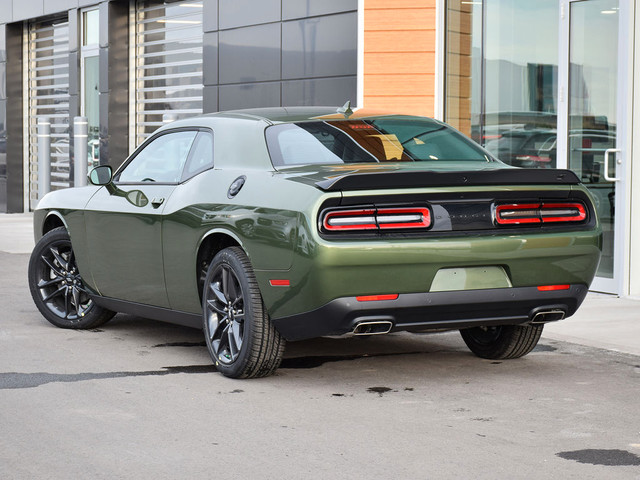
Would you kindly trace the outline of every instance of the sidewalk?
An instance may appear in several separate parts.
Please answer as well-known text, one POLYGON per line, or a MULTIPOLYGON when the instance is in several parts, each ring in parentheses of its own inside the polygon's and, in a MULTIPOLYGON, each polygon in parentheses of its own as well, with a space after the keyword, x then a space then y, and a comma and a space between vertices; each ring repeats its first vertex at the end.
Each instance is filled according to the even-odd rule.
MULTIPOLYGON (((640 299, 618 298, 614 296, 594 293, 590 293, 576 314, 568 319, 546 325, 542 336, 547 339, 564 341, 636 355, 640 355, 640 299)), ((32 226, 32 214, 0 214, 0 251, 15 254, 30 253, 34 245, 32 226)))

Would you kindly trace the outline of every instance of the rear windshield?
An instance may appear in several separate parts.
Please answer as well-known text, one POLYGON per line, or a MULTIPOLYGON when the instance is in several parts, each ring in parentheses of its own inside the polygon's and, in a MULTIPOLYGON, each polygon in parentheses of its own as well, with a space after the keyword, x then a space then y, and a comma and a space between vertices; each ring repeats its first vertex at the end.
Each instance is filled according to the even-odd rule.
POLYGON ((266 137, 269 150, 274 166, 321 164, 380 163, 389 162, 437 162, 456 161, 494 162, 487 152, 459 132, 437 121, 418 117, 386 118, 378 119, 313 121, 275 125, 267 128, 266 137))

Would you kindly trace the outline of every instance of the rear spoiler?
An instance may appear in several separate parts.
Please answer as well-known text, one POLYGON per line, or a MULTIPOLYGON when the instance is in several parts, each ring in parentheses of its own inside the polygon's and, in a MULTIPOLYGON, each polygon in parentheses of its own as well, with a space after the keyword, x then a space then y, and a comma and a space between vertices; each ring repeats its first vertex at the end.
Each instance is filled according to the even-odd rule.
POLYGON ((550 184, 575 185, 581 182, 571 170, 547 169, 499 168, 501 169, 469 171, 444 172, 428 171, 416 171, 356 173, 339 176, 320 181, 314 184, 323 191, 358 190, 403 188, 474 186, 511 185, 531 185, 550 184))

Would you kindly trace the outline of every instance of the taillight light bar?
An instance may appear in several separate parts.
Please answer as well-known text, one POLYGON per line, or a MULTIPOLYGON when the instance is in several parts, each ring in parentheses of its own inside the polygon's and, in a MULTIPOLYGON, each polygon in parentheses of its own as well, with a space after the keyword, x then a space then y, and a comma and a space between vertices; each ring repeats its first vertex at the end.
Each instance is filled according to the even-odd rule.
POLYGON ((382 230, 418 228, 423 229, 428 228, 431 224, 431 217, 430 210, 425 207, 395 207, 391 208, 373 208, 338 210, 330 211, 324 214, 322 221, 323 228, 327 231, 334 232, 360 230, 382 230))
POLYGON ((583 222, 587 217, 587 212, 585 206, 579 202, 561 202, 557 203, 535 203, 509 204, 497 205, 495 208, 495 219, 497 224, 502 225, 537 224, 545 223, 570 222, 583 222))

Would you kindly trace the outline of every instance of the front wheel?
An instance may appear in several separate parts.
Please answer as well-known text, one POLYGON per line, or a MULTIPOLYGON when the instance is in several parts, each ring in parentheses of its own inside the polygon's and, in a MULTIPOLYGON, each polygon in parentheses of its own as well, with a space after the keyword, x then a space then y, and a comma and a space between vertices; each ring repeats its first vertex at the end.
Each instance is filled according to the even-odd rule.
POLYGON ((461 335, 470 350, 476 355, 482 358, 491 359, 508 359, 519 358, 527 354, 533 350, 539 341, 543 329, 543 325, 507 325, 505 326, 477 327, 460 330, 461 335))
POLYGON ((81 329, 94 328, 107 322, 114 316, 114 312, 104 309, 95 304, 87 291, 78 269, 69 235, 65 228, 61 227, 52 230, 45 234, 36 245, 31 255, 28 270, 28 278, 31 295, 38 309, 49 322, 61 328, 81 329))
POLYGON ((264 309, 262 298, 249 259, 240 247, 229 247, 219 252, 214 258, 208 270, 204 285, 203 298, 203 329, 208 350, 219 372, 230 378, 255 378, 268 376, 275 372, 281 362, 285 346, 285 341, 274 327, 264 309))

